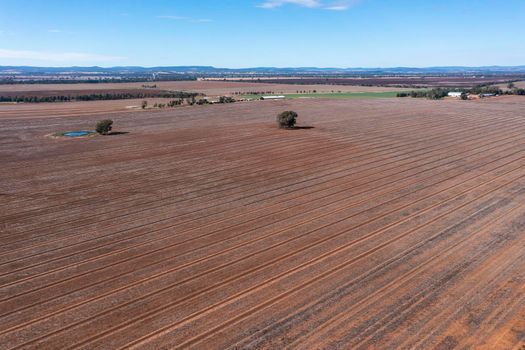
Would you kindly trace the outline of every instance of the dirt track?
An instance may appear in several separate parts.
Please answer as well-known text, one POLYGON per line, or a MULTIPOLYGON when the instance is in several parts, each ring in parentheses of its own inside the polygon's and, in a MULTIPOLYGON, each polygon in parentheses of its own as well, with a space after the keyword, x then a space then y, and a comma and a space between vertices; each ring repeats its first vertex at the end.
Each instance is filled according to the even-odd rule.
POLYGON ((387 349, 513 349, 524 344, 525 335, 525 98, 506 97, 481 101, 433 101, 410 99, 342 100, 295 100, 203 106, 151 113, 133 112, 112 114, 116 129, 129 134, 73 140, 51 139, 43 136, 54 131, 82 128, 103 117, 64 112, 59 116, 4 116, 0 121, 0 200, 0 349, 118 349, 122 348, 271 349, 387 349), (277 112, 290 109, 300 112, 300 124, 314 129, 277 130, 272 123, 277 112))

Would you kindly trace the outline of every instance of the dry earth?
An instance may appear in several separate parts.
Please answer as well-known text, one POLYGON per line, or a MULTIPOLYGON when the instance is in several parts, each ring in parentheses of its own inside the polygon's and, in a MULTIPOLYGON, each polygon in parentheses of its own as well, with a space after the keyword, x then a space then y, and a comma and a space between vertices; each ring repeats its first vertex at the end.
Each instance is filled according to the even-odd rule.
MULTIPOLYGON (((3 119, 20 119, 40 117, 44 118, 75 117, 90 115, 98 115, 99 119, 105 115, 110 117, 116 113, 121 113, 127 111, 140 110, 143 99, 128 99, 126 100, 117 100, 95 101, 58 103, 0 103, 0 121, 3 119)), ((174 99, 150 98, 146 98, 150 107, 155 103, 166 103, 174 99)), ((145 113, 156 113, 149 110, 145 113)))
MULTIPOLYGON (((525 81, 516 81, 518 82, 514 82, 515 87, 523 89, 525 89, 525 81)), ((508 90, 508 84, 499 84, 495 86, 499 87, 500 89, 507 90, 508 90)))
POLYGON ((233 92, 272 91, 276 93, 294 93, 298 90, 316 90, 319 92, 343 91, 344 92, 378 92, 407 90, 404 89, 388 87, 328 85, 315 84, 311 85, 279 84, 242 82, 222 81, 172 81, 168 82, 134 83, 109 83, 87 84, 24 84, 0 85, 0 94, 3 92, 12 92, 54 91, 56 92, 72 90, 93 92, 93 90, 137 89, 143 89, 141 85, 155 85, 160 89, 201 92, 207 95, 213 96, 229 94, 233 92))
MULTIPOLYGON (((291 77, 261 78, 257 80, 267 83, 298 84, 331 84, 339 86, 350 85, 394 86, 423 87, 473 87, 477 85, 491 83, 505 83, 512 80, 523 79, 523 75, 518 74, 516 75, 498 75, 476 76, 456 76, 452 75, 434 76, 399 76, 391 77, 385 76, 353 78, 337 78, 331 77, 327 78, 319 77, 291 77)), ((253 78, 251 79, 243 79, 243 81, 249 81, 254 82, 253 78)))
POLYGON ((413 99, 335 100, 293 100, 190 107, 157 112, 113 113, 116 129, 127 134, 79 139, 52 139, 44 136, 55 131, 84 129, 103 116, 82 114, 81 109, 61 110, 59 116, 49 109, 30 115, 9 114, 0 119, 0 237, 0 349, 283 349, 518 349, 525 341, 525 98, 507 97, 478 101, 432 101, 413 99), (273 121, 277 112, 291 109, 300 112, 300 125, 315 127, 295 130, 276 130, 273 121))

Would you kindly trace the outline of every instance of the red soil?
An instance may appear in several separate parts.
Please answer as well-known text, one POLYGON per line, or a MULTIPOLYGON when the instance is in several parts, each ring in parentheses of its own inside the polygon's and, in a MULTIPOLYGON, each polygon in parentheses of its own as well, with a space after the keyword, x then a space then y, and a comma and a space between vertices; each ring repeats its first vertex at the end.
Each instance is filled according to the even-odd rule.
MULTIPOLYGON (((0 85, 0 96, 8 92, 14 94, 23 94, 26 92, 37 92, 43 94, 49 91, 59 94, 73 90, 97 93, 108 90, 120 90, 135 89, 144 90, 141 85, 148 84, 156 84, 158 89, 165 90, 188 91, 200 92, 212 96, 229 94, 235 92, 272 91, 279 93, 294 93, 298 90, 316 90, 319 92, 329 92, 333 90, 340 90, 346 92, 369 92, 398 91, 403 89, 396 88, 367 86, 344 86, 324 85, 320 84, 310 85, 278 84, 251 82, 217 81, 170 81, 166 82, 142 83, 110 83, 88 84, 26 84, 0 85)), ((155 89, 144 89, 148 92, 155 89)))
POLYGON ((143 94, 147 96, 157 95, 166 91, 165 90, 157 89, 125 88, 88 89, 77 89, 77 88, 62 90, 59 88, 55 90, 51 89, 39 90, 12 90, 0 91, 0 96, 9 97, 23 96, 24 97, 37 97, 60 96, 77 96, 95 94, 143 94))
POLYGON ((351 85, 359 86, 360 85, 383 86, 404 86, 427 87, 473 87, 477 85, 491 83, 501 83, 519 79, 523 79, 523 75, 510 75, 492 76, 487 76, 474 77, 468 76, 424 76, 402 77, 384 77, 362 78, 280 78, 275 79, 267 78, 261 79, 265 84, 270 83, 293 84, 316 84, 351 85))
POLYGON ((5 349, 173 349, 184 348, 209 349, 432 348, 510 349, 522 346, 525 338, 525 98, 512 97, 479 101, 433 101, 409 99, 350 100, 294 100, 180 108, 162 112, 113 113, 115 129, 129 134, 81 139, 51 139, 43 136, 54 131, 84 129, 103 116, 78 115, 76 110, 51 119, 52 111, 21 118, 5 116, 0 131, 0 209, 0 348, 5 349), (292 109, 299 112, 300 124, 314 129, 279 130, 273 125, 276 112, 292 109))

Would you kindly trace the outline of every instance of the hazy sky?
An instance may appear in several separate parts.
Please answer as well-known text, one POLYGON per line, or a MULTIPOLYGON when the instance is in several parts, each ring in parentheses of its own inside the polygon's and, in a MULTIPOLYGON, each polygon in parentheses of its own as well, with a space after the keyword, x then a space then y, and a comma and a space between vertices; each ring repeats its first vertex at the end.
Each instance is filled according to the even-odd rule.
POLYGON ((131 65, 153 66, 164 65, 211 65, 219 67, 247 67, 266 66, 289 67, 307 66, 330 67, 371 67, 469 65, 525 65, 525 1, 521 0, 453 0, 430 1, 422 0, 229 0, 180 1, 176 0, 0 0, 0 65, 30 65, 45 66, 98 65, 102 66, 131 65))

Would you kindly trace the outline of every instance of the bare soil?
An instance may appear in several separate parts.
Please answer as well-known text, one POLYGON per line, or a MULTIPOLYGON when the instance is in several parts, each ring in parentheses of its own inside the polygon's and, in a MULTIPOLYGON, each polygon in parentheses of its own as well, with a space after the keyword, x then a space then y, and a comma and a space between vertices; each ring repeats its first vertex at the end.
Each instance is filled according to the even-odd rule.
POLYGON ((308 78, 296 78, 298 77, 286 78, 281 77, 273 79, 271 78, 266 78, 258 80, 250 80, 246 79, 242 81, 255 83, 259 81, 264 83, 299 84, 327 84, 344 86, 349 85, 359 86, 360 85, 381 86, 390 87, 388 86, 419 87, 473 87, 477 85, 492 83, 497 84, 519 79, 523 79, 524 75, 490 75, 486 76, 428 76, 374 77, 370 78, 366 77, 360 78, 320 78, 316 77, 308 78))
POLYGON ((64 84, 24 84, 0 85, 0 94, 7 92, 13 93, 28 92, 40 92, 41 94, 47 91, 52 91, 56 93, 61 92, 74 90, 79 91, 88 91, 92 93, 108 90, 120 90, 135 89, 151 91, 156 89, 143 89, 141 85, 156 85, 158 90, 167 90, 201 92, 207 95, 213 96, 226 95, 235 92, 239 92, 244 93, 254 91, 273 91, 276 93, 293 93, 299 90, 316 90, 319 92, 329 92, 333 90, 347 92, 372 92, 395 91, 402 90, 397 88, 365 86, 340 86, 316 84, 312 85, 276 84, 252 82, 214 81, 171 81, 171 82, 133 83, 64 84))
POLYGON ((506 97, 475 101, 433 101, 413 99, 339 100, 292 100, 178 108, 159 112, 113 112, 114 130, 128 134, 77 139, 53 139, 44 137, 51 132, 83 129, 106 115, 104 102, 88 102, 103 109, 86 111, 75 103, 31 113, 16 112, 2 116, 0 132, 0 349, 283 349, 514 349, 525 343, 525 97, 506 97), (299 112, 299 129, 282 131, 273 124, 277 113, 286 109, 299 112))
POLYGON ((21 86, 19 90, 11 89, 12 90, 7 89, 4 91, 0 91, 0 96, 11 97, 21 96, 28 97, 44 97, 65 95, 74 97, 77 96, 95 94, 143 94, 146 96, 152 96, 166 91, 159 89, 126 88, 87 89, 89 88, 80 89, 76 86, 70 86, 70 89, 61 90, 59 86, 57 89, 46 89, 24 90, 25 86, 21 86))

